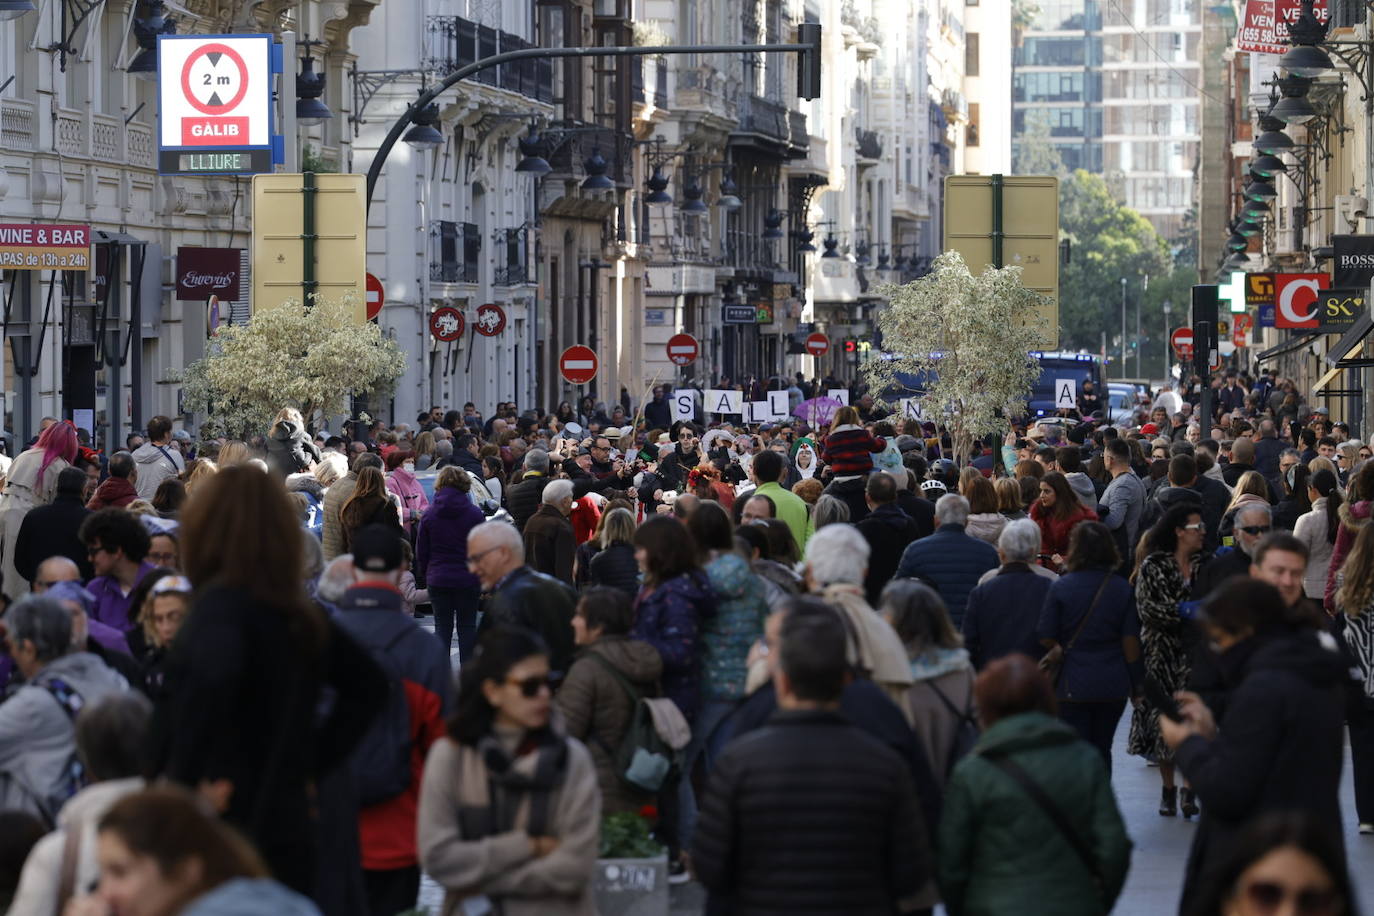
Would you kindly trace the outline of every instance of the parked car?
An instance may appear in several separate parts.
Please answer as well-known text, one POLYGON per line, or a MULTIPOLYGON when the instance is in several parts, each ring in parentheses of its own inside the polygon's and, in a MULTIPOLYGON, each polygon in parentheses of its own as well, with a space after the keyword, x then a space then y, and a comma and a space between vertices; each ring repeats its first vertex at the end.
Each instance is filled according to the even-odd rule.
MULTIPOLYGON (((501 507, 499 501, 494 498, 486 487, 484 481, 470 475, 472 485, 468 494, 475 505, 482 510, 488 520, 500 520, 514 522, 507 511, 501 507)), ((434 496, 434 485, 438 471, 429 469, 415 472, 415 476, 428 498, 432 503, 434 496)))

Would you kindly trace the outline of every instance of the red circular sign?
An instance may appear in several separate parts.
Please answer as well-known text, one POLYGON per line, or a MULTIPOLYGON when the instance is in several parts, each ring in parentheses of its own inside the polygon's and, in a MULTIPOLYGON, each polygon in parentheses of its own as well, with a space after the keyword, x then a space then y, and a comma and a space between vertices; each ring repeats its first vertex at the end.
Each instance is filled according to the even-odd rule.
POLYGON ((465 328, 465 319, 459 310, 450 306, 445 306, 437 309, 430 315, 429 324, 430 330, 434 337, 443 342, 449 342, 459 339, 462 335, 465 328))
POLYGON ((1174 350, 1181 359, 1189 359, 1193 356, 1194 344, 1194 334, 1191 327, 1181 327, 1172 331, 1170 339, 1174 350))
POLYGON ((817 357, 825 355, 830 348, 830 343, 826 335, 819 332, 814 332, 807 337, 805 344, 805 348, 809 354, 817 357))
POLYGON ((495 337, 503 331, 506 325, 506 316, 504 311, 499 305, 490 303, 480 306, 476 311, 476 317, 474 323, 474 328, 477 333, 489 337, 495 337))
MULTIPOLYGON (((248 68, 240 55, 230 46, 217 42, 200 46, 190 53, 183 65, 181 76, 182 91, 186 102, 204 114, 215 116, 222 116, 231 113, 245 97, 249 82, 248 68), (191 79, 192 67, 203 57, 210 56, 211 68, 217 68, 220 55, 227 57, 237 68, 237 86, 229 102, 216 101, 219 97, 217 90, 213 90, 209 100, 202 102, 195 93, 191 79)), ((232 80, 236 74, 226 74, 224 78, 232 80)))
POLYGON ((560 356, 559 365, 561 376, 570 383, 576 385, 583 385, 595 377, 599 367, 599 361, 595 352, 586 346, 575 345, 566 349, 560 356))
POLYGON ((384 288, 380 280, 374 275, 369 272, 366 275, 365 291, 366 301, 366 317, 368 321, 376 320, 382 309, 385 298, 384 288))
POLYGON ((694 336, 684 333, 680 333, 672 336, 666 344, 666 348, 669 361, 678 366, 685 366, 696 360, 699 354, 699 343, 694 336))

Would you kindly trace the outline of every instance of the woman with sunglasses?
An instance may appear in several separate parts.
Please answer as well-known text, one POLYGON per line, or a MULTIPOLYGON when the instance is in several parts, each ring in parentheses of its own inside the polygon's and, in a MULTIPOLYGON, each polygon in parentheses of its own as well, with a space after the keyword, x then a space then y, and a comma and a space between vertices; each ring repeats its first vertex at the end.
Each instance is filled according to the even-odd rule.
MULTIPOLYGON (((1181 772, 1188 778, 1202 804, 1202 816, 1187 864, 1183 900, 1189 900, 1240 848, 1254 818, 1279 812, 1301 811, 1314 818, 1314 829, 1340 849, 1343 825, 1338 797, 1341 778, 1347 663, 1328 634, 1292 626, 1286 602, 1276 588, 1255 578, 1234 576, 1207 599, 1200 616, 1208 648, 1231 685, 1222 715, 1217 716, 1196 692, 1175 692, 1176 709, 1159 717, 1159 729, 1181 772)), ((1290 907, 1277 913, 1301 912, 1290 907)))
MULTIPOLYGON (((1180 614, 1180 604, 1189 600, 1193 583, 1203 561, 1202 551, 1205 529, 1199 504, 1184 503, 1171 507, 1144 537, 1133 579, 1146 676, 1158 682, 1169 693, 1182 689, 1188 680, 1191 666, 1184 632, 1188 624, 1180 614)), ((1178 794, 1170 751, 1161 738, 1155 709, 1141 703, 1133 709, 1127 752, 1157 762, 1163 786, 1159 814, 1170 818, 1178 813, 1178 794)), ((1198 810, 1191 788, 1183 787, 1183 816, 1192 817, 1198 810)))
POLYGON ((1183 911, 1189 916, 1276 916, 1283 913, 1298 916, 1352 916, 1355 912, 1353 891, 1342 850, 1301 811, 1265 816, 1249 827, 1231 859, 1217 873, 1204 892, 1183 911))
POLYGON ((596 913, 589 884, 598 851, 602 801, 592 760, 583 744, 566 736, 551 715, 549 651, 535 633, 499 626, 483 635, 469 661, 462 667, 456 708, 448 724, 448 736, 432 745, 424 770, 417 825, 421 866, 447 890, 443 914, 496 912, 508 916, 568 916, 596 913))

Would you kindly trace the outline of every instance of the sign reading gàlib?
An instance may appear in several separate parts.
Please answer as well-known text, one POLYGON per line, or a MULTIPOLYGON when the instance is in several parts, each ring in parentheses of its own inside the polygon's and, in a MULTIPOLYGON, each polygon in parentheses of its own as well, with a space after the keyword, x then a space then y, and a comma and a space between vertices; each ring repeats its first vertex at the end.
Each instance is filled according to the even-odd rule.
POLYGON ((27 224, 0 224, 0 269, 23 270, 55 270, 86 271, 90 269, 91 234, 89 225, 27 224))
POLYGON ((162 35, 158 36, 159 170, 164 173, 239 174, 272 170, 271 140, 272 40, 268 35, 228 35, 162 35))

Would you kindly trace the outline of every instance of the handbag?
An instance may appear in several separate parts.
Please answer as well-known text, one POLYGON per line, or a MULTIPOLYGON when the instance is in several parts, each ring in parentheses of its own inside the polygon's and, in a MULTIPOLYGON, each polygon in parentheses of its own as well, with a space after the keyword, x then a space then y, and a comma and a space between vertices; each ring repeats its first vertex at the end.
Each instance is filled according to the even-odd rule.
POLYGON ((1039 662, 1039 668, 1048 675, 1052 684, 1057 687, 1067 653, 1071 650, 1092 616, 1108 581, 1112 577, 1112 572, 1106 572, 1094 596, 1087 612, 1084 616, 1067 644, 1062 646, 1057 645, 1045 654, 1039 662))

